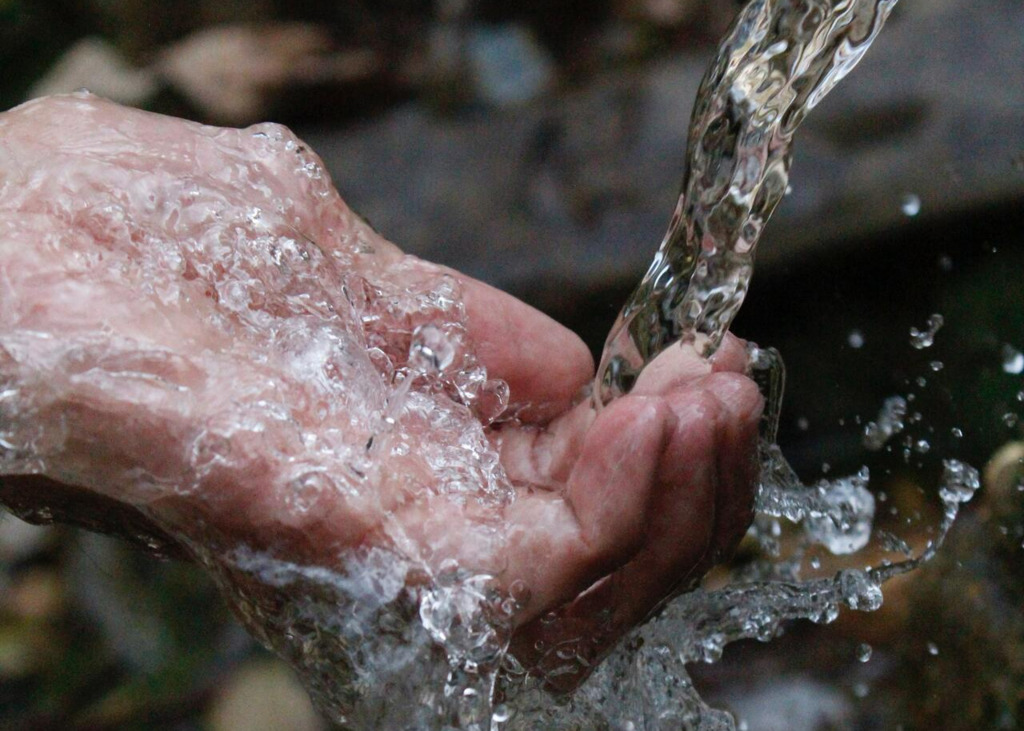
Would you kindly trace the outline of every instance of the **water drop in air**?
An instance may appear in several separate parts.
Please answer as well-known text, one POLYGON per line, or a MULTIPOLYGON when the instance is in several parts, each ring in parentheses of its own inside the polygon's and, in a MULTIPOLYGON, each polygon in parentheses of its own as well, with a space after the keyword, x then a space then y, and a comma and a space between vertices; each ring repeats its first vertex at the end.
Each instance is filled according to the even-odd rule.
POLYGON ((909 217, 917 216, 921 210, 921 201, 918 195, 912 194, 906 194, 901 201, 901 209, 904 214, 909 217))
POLYGON ((856 656, 858 661, 862 663, 868 662, 872 658, 873 649, 870 644, 862 643, 856 648, 856 656))
POLYGON ((862 348, 865 342, 863 333, 859 330, 852 330, 849 334, 847 340, 850 347, 856 349, 862 348))
POLYGON ((931 347, 934 343, 934 337, 944 324, 944 319, 942 315, 938 314, 932 314, 927 321, 927 326, 925 330, 919 330, 915 327, 910 330, 911 339, 910 343, 914 348, 919 350, 931 347))
POLYGON ((1024 353, 1009 344, 1004 344, 1002 353, 1003 357, 1002 366, 1004 372, 1013 375, 1019 375, 1024 373, 1024 353))
POLYGON ((936 643, 929 641, 927 644, 927 651, 931 656, 935 656, 939 655, 939 649, 936 643))

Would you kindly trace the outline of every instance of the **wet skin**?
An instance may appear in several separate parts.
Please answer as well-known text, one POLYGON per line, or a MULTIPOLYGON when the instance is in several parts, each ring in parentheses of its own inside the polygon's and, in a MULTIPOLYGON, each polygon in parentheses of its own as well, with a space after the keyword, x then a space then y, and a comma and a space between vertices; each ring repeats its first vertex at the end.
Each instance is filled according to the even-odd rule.
MULTIPOLYGON (((46 99, 0 115, 0 381, 15 381, 35 409, 22 417, 61 447, 33 469, 6 469, 2 497, 54 508, 60 516, 90 510, 88 496, 103 498, 97 514, 76 516, 94 528, 115 522, 116 505, 140 509, 155 534, 224 546, 244 543, 296 562, 334 567, 347 550, 378 544, 394 548, 395 526, 432 566, 453 559, 474 570, 494 573, 503 587, 527 586, 513 639, 514 652, 527 665, 551 666, 553 649, 568 643, 593 662, 625 631, 731 551, 751 521, 761 397, 747 376, 744 343, 730 336, 710 362, 684 347, 671 348, 645 371, 633 392, 596 413, 584 394, 595 369, 586 347, 573 333, 513 297, 459 273, 405 255, 352 214, 327 182, 298 175, 292 158, 255 152, 252 131, 220 130, 126 109, 90 96, 46 99), (429 474, 410 459, 386 463, 382 478, 358 495, 321 495, 314 511, 289 508, 285 462, 315 458, 274 433, 228 437, 223 446, 234 457, 196 480, 189 490, 175 489, 175 481, 194 473, 187 447, 198 426, 215 422, 222 409, 266 389, 296 405, 292 416, 308 434, 347 429, 345 412, 313 413, 315 385, 285 370, 277 341, 208 293, 218 275, 210 246, 171 250, 162 242, 200 239, 209 219, 187 216, 186 196, 250 206, 255 195, 288 201, 281 219, 324 254, 311 265, 317 288, 359 280, 396 288, 450 276, 462 300, 468 343, 490 376, 508 382, 514 419, 483 427, 517 495, 502 506, 454 500, 430 490, 429 474), (94 374, 97 363, 130 361, 133 370, 174 385, 189 396, 174 400, 141 386, 124 389, 68 374, 65 344, 74 341, 94 374), (163 197, 181 196, 180 215, 168 216, 163 197), (490 542, 485 526, 504 525, 504 541, 490 542), (131 480, 140 471, 167 481, 131 480), (138 357, 138 352, 159 352, 159 359, 138 357)), ((245 275, 273 290, 277 273, 269 263, 250 261, 245 275)), ((301 313, 314 330, 334 315, 301 313)), ((385 319, 373 325, 378 339, 392 338, 385 319)), ((551 684, 565 689, 580 682, 580 672, 551 684)), ((420 444, 445 435, 413 434, 420 444)))

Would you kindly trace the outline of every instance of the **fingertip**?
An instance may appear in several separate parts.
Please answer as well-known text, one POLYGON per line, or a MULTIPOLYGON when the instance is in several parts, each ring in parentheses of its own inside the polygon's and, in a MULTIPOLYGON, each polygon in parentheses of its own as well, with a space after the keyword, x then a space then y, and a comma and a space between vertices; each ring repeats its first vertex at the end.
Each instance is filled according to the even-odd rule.
POLYGON ((643 396, 655 396, 668 393, 683 386, 697 378, 710 374, 713 368, 708 360, 700 355, 697 349, 691 343, 679 343, 668 347, 643 368, 631 393, 643 396))
POLYGON ((714 372, 732 372, 740 374, 747 372, 749 367, 748 342, 734 335, 727 331, 718 349, 711 358, 711 367, 714 372))

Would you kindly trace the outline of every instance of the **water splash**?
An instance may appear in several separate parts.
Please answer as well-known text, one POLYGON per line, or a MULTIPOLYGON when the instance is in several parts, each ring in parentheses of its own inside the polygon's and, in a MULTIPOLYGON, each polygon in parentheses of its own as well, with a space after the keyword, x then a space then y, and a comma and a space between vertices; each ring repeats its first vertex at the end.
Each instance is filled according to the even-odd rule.
POLYGON ((925 329, 921 330, 913 326, 910 331, 910 343, 913 348, 920 350, 930 348, 934 343, 935 337, 938 332, 944 325, 944 317, 940 314, 932 314, 928 319, 925 329))
MULTIPOLYGON (((961 507, 979 487, 976 470, 948 460, 941 483, 942 523, 925 552, 898 562, 804 579, 803 559, 812 545, 846 556, 871 539, 874 508, 867 472, 806 487, 774 446, 785 376, 778 352, 758 348, 751 351, 752 375, 766 396, 757 520, 751 534, 766 555, 718 589, 699 588, 674 599, 650 622, 634 631, 570 698, 554 698, 506 652, 517 597, 496 592, 495 571, 468 571, 452 563, 436 566, 416 551, 399 524, 386 523, 393 548, 341 551, 328 566, 287 561, 268 550, 201 542, 196 525, 169 526, 215 576, 249 628, 297 669, 321 710, 339 725, 358 728, 490 729, 651 728, 733 729, 733 718, 704 704, 687 676, 686 664, 718 660, 727 644, 743 639, 771 640, 792 618, 831 623, 843 607, 870 612, 882 605, 882 583, 934 556, 961 507), (780 539, 792 523, 803 527, 786 553, 780 539)), ((514 496, 482 429, 507 406, 508 388, 466 357, 452 284, 442 281, 401 292, 345 275, 349 261, 330 264, 315 242, 278 222, 286 218, 273 200, 231 224, 249 232, 247 253, 219 246, 220 229, 197 243, 226 256, 223 268, 201 271, 230 317, 263 333, 270 316, 280 317, 273 334, 295 384, 315 384, 326 410, 359 409, 357 439, 320 443, 314 430, 297 432, 290 391, 273 392, 220 416, 237 431, 287 436, 297 453, 315 451, 326 469, 296 463, 289 505, 297 516, 314 514, 321 495, 333 491, 356 497, 384 459, 416 454, 436 477, 439 494, 504 505, 514 496), (439 453, 397 435, 444 429, 458 449, 439 453), (337 332, 311 329, 305 314, 336 324, 337 332), (256 259, 272 261, 270 268, 250 266, 256 259), (402 344, 377 336, 385 328, 402 344), (255 281, 269 271, 277 280, 255 281)), ((602 403, 626 391, 644 364, 673 342, 708 335, 707 352, 715 349, 746 294, 760 232, 788 186, 791 137, 805 115, 863 57, 896 0, 755 0, 740 14, 701 88, 691 126, 688 170, 673 221, 651 269, 619 317, 602 360, 596 394, 602 403)), ((320 172, 278 128, 253 132, 254 145, 283 146, 319 197, 328 200, 320 172)), ((217 468, 227 439, 213 418, 190 454, 197 474, 217 468)), ((346 257, 373 256, 377 243, 367 236, 347 242, 346 257)), ((153 282, 177 281, 164 261, 151 261, 153 282)), ((171 236, 183 261, 195 258, 188 239, 171 236)), ((236 379, 247 371, 232 361, 217 378, 236 379)), ((21 468, 20 444, 12 442, 9 469, 21 468)), ((480 539, 504 540, 500 525, 480 539)), ((134 376, 122 369, 116 388, 134 376)), ((887 543, 910 553, 897 536, 887 543)))

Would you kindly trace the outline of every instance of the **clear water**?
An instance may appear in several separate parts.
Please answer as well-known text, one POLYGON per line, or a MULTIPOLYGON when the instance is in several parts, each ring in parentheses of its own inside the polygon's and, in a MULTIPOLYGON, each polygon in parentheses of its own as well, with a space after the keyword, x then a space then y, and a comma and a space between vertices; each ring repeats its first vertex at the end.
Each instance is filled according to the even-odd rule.
MULTIPOLYGON (((153 198, 168 201, 144 236, 114 237, 106 255, 149 284, 154 302, 175 302, 196 287, 218 292, 219 309, 210 316, 233 338, 202 362, 181 364, 165 349, 86 334, 55 338, 16 328, 0 331, 5 380, 0 399, 0 472, 69 475, 116 490, 141 508, 172 491, 193 490, 207 475, 245 457, 246 444, 281 447, 289 468, 284 506, 301 526, 331 494, 355 501, 380 499, 371 487, 391 462, 416 456, 439 497, 500 513, 516 496, 484 429, 507 405, 508 387, 489 376, 466 349, 458 287, 446 276, 425 276, 407 288, 393 288, 367 264, 353 277, 353 262, 380 258, 382 268, 398 265, 368 228, 354 224, 351 239, 329 245, 330 231, 301 230, 302 216, 258 180, 259 171, 241 165, 236 172, 256 195, 244 205, 171 177, 153 198), (85 380, 95 395, 145 403, 168 395, 178 407, 204 415, 206 429, 189 437, 188 463, 179 475, 162 463, 122 470, 117 463, 85 476, 62 427, 48 429, 44 409, 85 380), (253 353, 274 361, 275 380, 268 383, 253 353), (218 393, 250 393, 245 402, 219 403, 218 393), (320 423, 341 414, 347 428, 324 431, 320 423), (195 228, 188 238, 175 234, 186 212, 195 228), (40 380, 40 374, 66 372, 75 378, 40 380), (378 334, 402 332, 401 347, 378 334), (196 283, 178 275, 189 268, 196 283)), ((381 526, 390 547, 340 551, 332 562, 301 563, 239 543, 197 522, 152 514, 210 570, 250 630, 293 665, 323 712, 343 727, 442 729, 733 729, 733 717, 705 705, 687 675, 686 664, 717 661, 727 644, 747 638, 769 641, 789 619, 831 623, 843 608, 870 611, 881 607, 883 582, 933 556, 961 507, 979 487, 976 470, 947 460, 938 495, 943 507, 941 524, 922 554, 913 558, 903 539, 873 529, 875 505, 867 472, 804 486, 773 443, 785 380, 781 358, 771 349, 751 349, 752 374, 766 395, 758 512, 752 532, 761 557, 715 589, 699 588, 675 598, 654 619, 633 631, 572 696, 554 697, 507 652, 513 618, 529 586, 497 591, 500 566, 471 573, 452 561, 437 564, 393 513, 381 526), (897 559, 865 570, 856 553, 875 540, 897 559), (848 560, 847 566, 824 576, 809 554, 816 546, 848 560)), ((854 67, 877 35, 896 0, 754 0, 740 13, 701 86, 689 135, 688 171, 672 224, 649 272, 626 305, 610 336, 594 393, 601 404, 627 391, 644 364, 674 342, 699 340, 713 353, 744 299, 761 230, 787 190, 792 136, 804 116, 854 67)), ((210 139, 291 167, 321 221, 348 216, 318 164, 288 132, 269 126, 210 139)), ((111 230, 136 232, 153 190, 119 179, 128 202, 90 211, 111 230)), ((901 429, 899 403, 886 404, 866 439, 879 446, 901 429)), ((69 189, 53 206, 53 215, 78 215, 96 191, 69 189)), ((482 522, 476 539, 498 547, 507 539, 505 524, 482 522)), ((914 335, 925 348, 942 324, 938 320, 914 335)))
POLYGON ((753 0, 743 9, 722 44, 698 91, 688 134, 687 166, 682 190, 668 230, 645 277, 624 306, 608 338, 597 379, 597 394, 603 403, 628 390, 644 365, 669 345, 707 334, 706 351, 714 352, 740 308, 753 275, 754 257, 763 228, 788 189, 793 137, 804 117, 856 66, 880 31, 897 0, 753 0))

